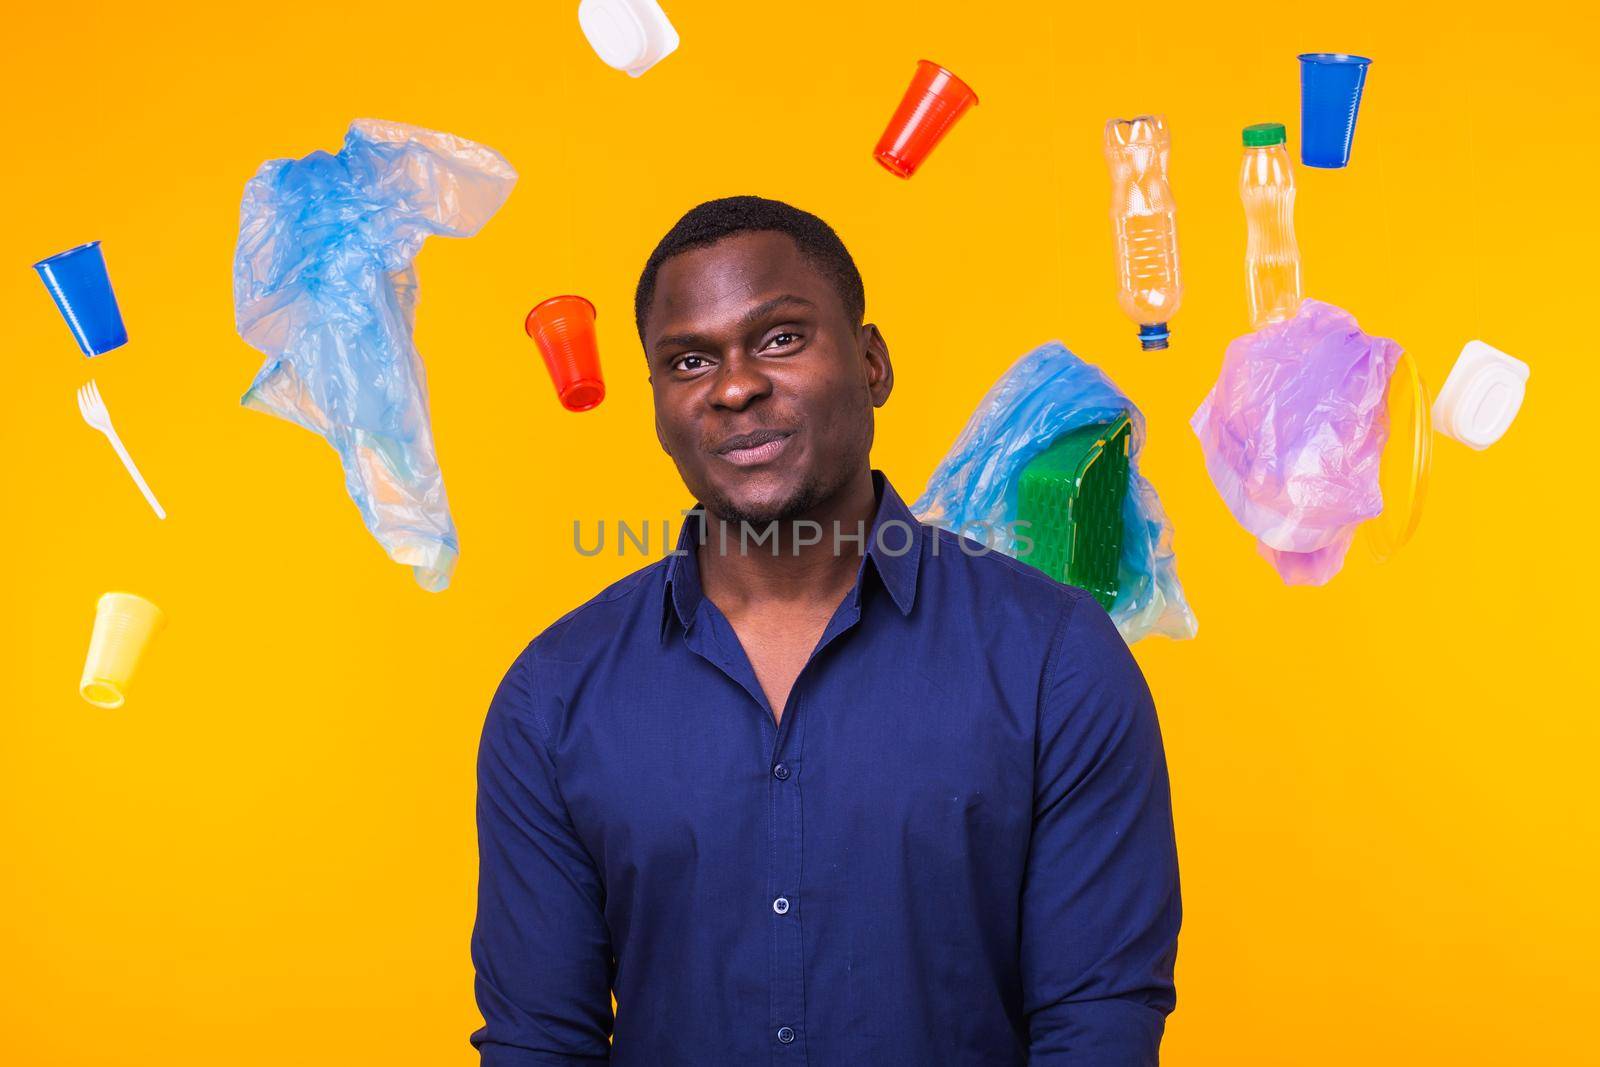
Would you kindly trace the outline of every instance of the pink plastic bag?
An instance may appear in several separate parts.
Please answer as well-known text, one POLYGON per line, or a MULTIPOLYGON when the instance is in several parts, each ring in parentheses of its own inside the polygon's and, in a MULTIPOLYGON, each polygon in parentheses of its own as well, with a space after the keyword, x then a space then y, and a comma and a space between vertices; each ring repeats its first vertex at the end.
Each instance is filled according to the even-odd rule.
POLYGON ((1385 397, 1389 379, 1403 350, 1395 341, 1365 334, 1347 311, 1307 298, 1294 318, 1234 340, 1228 347, 1219 378, 1190 421, 1204 452, 1208 473, 1233 516, 1260 541, 1258 547, 1287 584, 1323 585, 1339 571, 1358 526, 1383 511, 1378 465, 1389 432, 1385 397))

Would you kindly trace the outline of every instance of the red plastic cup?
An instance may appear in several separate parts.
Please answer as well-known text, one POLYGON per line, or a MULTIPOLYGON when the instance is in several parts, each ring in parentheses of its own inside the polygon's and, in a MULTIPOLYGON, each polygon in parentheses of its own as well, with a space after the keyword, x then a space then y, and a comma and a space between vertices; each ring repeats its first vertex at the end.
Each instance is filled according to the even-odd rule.
POLYGON ((909 179, 955 123, 978 99, 972 89, 952 72, 928 60, 920 60, 911 82, 875 150, 874 157, 880 164, 899 177, 909 179))
POLYGON ((603 400, 605 392, 595 328, 596 311, 592 303, 580 296, 564 295, 548 299, 535 306, 526 317, 525 328, 540 350, 562 404, 569 410, 577 412, 592 409, 603 400))

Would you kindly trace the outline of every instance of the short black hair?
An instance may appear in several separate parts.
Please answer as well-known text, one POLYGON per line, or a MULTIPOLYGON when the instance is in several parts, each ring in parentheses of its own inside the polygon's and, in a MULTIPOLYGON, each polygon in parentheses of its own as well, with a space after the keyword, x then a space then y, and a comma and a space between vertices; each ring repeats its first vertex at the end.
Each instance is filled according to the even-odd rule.
POLYGON ((710 246, 729 236, 750 232, 778 232, 790 237, 807 260, 830 280, 849 314, 858 324, 865 316, 865 298, 863 281, 851 255, 835 231, 821 218, 783 202, 754 196, 734 196, 703 202, 686 213, 658 243, 645 264, 636 289, 635 304, 636 326, 643 342, 643 322, 654 295, 659 268, 669 259, 686 251, 710 246))

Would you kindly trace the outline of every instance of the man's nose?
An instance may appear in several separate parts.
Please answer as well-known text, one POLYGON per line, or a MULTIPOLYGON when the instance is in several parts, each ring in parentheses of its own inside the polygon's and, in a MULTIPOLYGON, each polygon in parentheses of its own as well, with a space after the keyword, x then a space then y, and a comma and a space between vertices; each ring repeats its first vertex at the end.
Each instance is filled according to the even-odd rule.
POLYGON ((757 399, 772 392, 772 380, 764 373, 757 360, 744 353, 733 353, 728 356, 718 370, 711 392, 710 400, 715 406, 736 410, 741 410, 757 399))

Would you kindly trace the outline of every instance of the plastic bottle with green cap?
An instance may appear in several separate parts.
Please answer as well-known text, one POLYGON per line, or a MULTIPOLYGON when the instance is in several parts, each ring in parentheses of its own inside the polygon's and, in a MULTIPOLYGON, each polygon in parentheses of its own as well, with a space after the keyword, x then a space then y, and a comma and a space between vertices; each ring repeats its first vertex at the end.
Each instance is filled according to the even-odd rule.
POLYGON ((1295 191, 1292 163, 1286 147, 1285 126, 1280 123, 1262 123, 1243 128, 1244 157, 1240 185, 1248 230, 1246 258, 1247 291, 1252 329, 1294 317, 1302 300, 1300 258, 1293 223, 1295 191))

